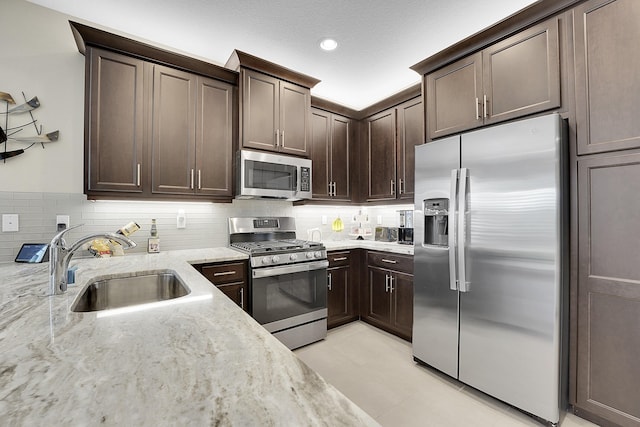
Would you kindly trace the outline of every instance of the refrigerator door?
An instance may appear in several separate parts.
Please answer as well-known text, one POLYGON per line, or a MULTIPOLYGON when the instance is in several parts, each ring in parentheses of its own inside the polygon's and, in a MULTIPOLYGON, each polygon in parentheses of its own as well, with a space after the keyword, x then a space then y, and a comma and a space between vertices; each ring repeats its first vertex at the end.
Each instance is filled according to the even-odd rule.
POLYGON ((460 323, 459 380, 548 421, 557 422, 559 418, 560 320, 561 264, 560 167, 561 121, 558 115, 554 114, 477 131, 462 136, 462 167, 468 169, 467 208, 465 215, 465 247, 467 292, 460 292, 460 323))
MULTIPOLYGON (((414 224, 414 298, 413 353, 415 358, 434 367, 451 376, 457 377, 458 369, 458 293, 455 282, 451 283, 450 268, 450 249, 449 242, 453 242, 453 232, 455 220, 455 195, 457 188, 455 179, 460 159, 460 137, 456 136, 415 147, 415 201, 414 224)), ((455 255, 451 261, 455 268, 455 255)))

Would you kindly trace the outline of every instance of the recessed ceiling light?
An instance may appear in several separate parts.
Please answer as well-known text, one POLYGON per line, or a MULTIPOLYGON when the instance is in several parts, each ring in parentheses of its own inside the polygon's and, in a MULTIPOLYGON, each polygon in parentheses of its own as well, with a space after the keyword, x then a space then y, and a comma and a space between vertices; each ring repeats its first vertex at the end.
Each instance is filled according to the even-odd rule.
POLYGON ((321 49, 325 50, 326 51, 331 51, 336 49, 338 45, 337 41, 333 39, 329 38, 324 38, 326 39, 321 40, 320 45, 321 49))

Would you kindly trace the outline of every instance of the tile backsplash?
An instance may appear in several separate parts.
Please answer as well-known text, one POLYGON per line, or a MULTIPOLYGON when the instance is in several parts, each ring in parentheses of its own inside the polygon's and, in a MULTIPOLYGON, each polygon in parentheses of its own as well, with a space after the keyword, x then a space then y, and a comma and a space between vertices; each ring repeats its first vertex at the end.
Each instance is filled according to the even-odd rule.
POLYGON ((85 235, 92 233, 116 230, 130 221, 136 221, 142 228, 130 237, 139 245, 130 252, 139 253, 145 252, 152 218, 157 219, 161 251, 228 246, 228 218, 243 216, 296 216, 297 238, 307 239, 307 230, 320 227, 324 240, 349 239, 348 233, 353 215, 361 211, 369 215, 369 226, 375 227, 379 218, 384 226, 398 226, 396 209, 407 209, 408 205, 377 207, 339 206, 293 206, 291 202, 272 200, 235 200, 231 203, 183 202, 88 201, 84 194, 21 192, 0 192, 0 214, 19 214, 19 232, 0 232, 0 263, 12 263, 22 243, 48 243, 56 233, 56 215, 69 215, 71 226, 82 224, 85 225, 69 232, 67 240, 72 242, 85 235), (339 215, 345 224, 345 231, 339 234, 331 231, 331 223, 339 215), (177 229, 177 215, 180 208, 186 213, 186 229, 177 229), (321 224, 324 216, 328 224, 321 224))

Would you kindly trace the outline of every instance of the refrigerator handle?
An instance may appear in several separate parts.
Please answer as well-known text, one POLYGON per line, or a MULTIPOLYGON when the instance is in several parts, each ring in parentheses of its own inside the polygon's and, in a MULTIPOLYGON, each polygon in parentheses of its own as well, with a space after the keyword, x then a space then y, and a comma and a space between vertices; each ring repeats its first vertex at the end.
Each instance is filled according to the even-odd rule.
POLYGON ((449 268, 450 278, 450 290, 458 290, 457 272, 456 263, 456 244, 455 231, 456 193, 458 181, 458 170, 456 169, 451 170, 450 191, 450 201, 447 221, 449 226, 448 235, 449 268))
POLYGON ((459 290, 462 292, 470 292, 469 284, 466 279, 466 270, 465 247, 466 232, 467 190, 467 181, 469 176, 467 168, 461 168, 460 171, 458 201, 458 207, 457 240, 458 261, 459 281, 459 290))

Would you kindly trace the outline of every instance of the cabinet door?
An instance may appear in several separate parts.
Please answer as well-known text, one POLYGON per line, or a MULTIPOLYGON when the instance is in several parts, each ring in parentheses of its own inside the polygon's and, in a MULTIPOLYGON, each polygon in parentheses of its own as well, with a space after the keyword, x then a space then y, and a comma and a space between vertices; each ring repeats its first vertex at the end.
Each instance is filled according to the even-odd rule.
POLYGON ((311 148, 312 172, 312 195, 314 199, 330 199, 329 185, 330 181, 330 159, 329 152, 331 132, 331 114, 323 111, 314 109, 311 117, 312 129, 311 148))
POLYGON ((396 189, 396 120, 395 109, 390 109, 367 119, 367 133, 368 139, 367 144, 368 154, 366 158, 368 170, 367 181, 368 185, 367 200, 386 200, 395 199, 396 189))
POLYGON ((331 137, 330 154, 331 162, 330 166, 331 174, 331 181, 333 184, 334 192, 333 199, 350 200, 350 169, 349 164, 351 122, 349 119, 336 115, 332 115, 331 120, 331 137))
POLYGON ((392 323, 393 328, 404 338, 411 341, 412 336, 413 314, 413 276, 408 274, 398 273, 393 273, 393 308, 392 312, 393 316, 392 323))
POLYGON ((462 59, 430 74, 425 77, 426 93, 427 131, 429 139, 435 138, 456 133, 479 126, 481 122, 482 80, 482 54, 478 53, 462 59))
POLYGON ((217 196, 232 196, 232 167, 233 163, 232 142, 233 87, 225 83, 202 77, 197 77, 196 134, 196 193, 217 196))
POLYGON ((367 301, 365 301, 364 316, 370 319, 388 326, 391 324, 391 295, 389 287, 389 280, 390 274, 388 270, 381 269, 373 267, 368 267, 368 276, 367 285, 368 289, 367 301))
POLYGON ((413 200, 414 194, 415 149, 416 146, 424 143, 424 113, 422 99, 419 97, 402 104, 396 108, 398 116, 397 122, 398 152, 398 195, 400 199, 404 199, 413 200))
POLYGON ((253 148, 274 151, 278 151, 277 142, 279 138, 279 80, 261 73, 243 69, 241 72, 243 80, 242 111, 242 146, 246 148, 253 148))
POLYGON ((111 191, 131 193, 142 193, 141 169, 148 166, 143 164, 144 148, 144 61, 95 48, 89 48, 87 56, 90 80, 87 90, 87 119, 88 139, 85 143, 85 191, 111 191))
POLYGON ((279 143, 279 152, 300 156, 308 157, 310 153, 310 132, 311 134, 309 111, 310 113, 310 89, 286 82, 280 81, 280 109, 279 126, 280 134, 278 143, 279 143))
POLYGON ((194 75, 163 66, 155 65, 154 70, 152 155, 153 162, 152 171, 152 189, 153 193, 176 194, 192 194, 194 190, 195 170, 195 133, 196 79, 194 75))
POLYGON ((621 426, 636 426, 640 417, 640 366, 637 355, 640 348, 640 267, 638 245, 640 236, 640 150, 631 153, 578 159, 578 303, 577 378, 576 409, 586 411, 621 426))
POLYGON ((229 284, 219 285, 216 287, 220 290, 233 301, 241 308, 247 312, 247 307, 246 284, 241 282, 239 283, 233 283, 229 284))
POLYGON ((612 151, 636 147, 640 147, 640 120, 638 120, 640 104, 640 80, 637 73, 640 68, 640 50, 637 45, 640 38, 640 2, 633 0, 594 0, 583 3, 574 9, 575 68, 576 76, 576 109, 578 154, 612 151))
POLYGON ((560 83, 559 68, 558 19, 554 18, 533 27, 488 48, 483 51, 483 110, 484 124, 494 123, 550 109, 560 107, 560 83))
POLYGON ((328 284, 327 305, 328 315, 327 319, 328 327, 332 327, 351 316, 350 307, 349 267, 338 267, 328 269, 328 284))

